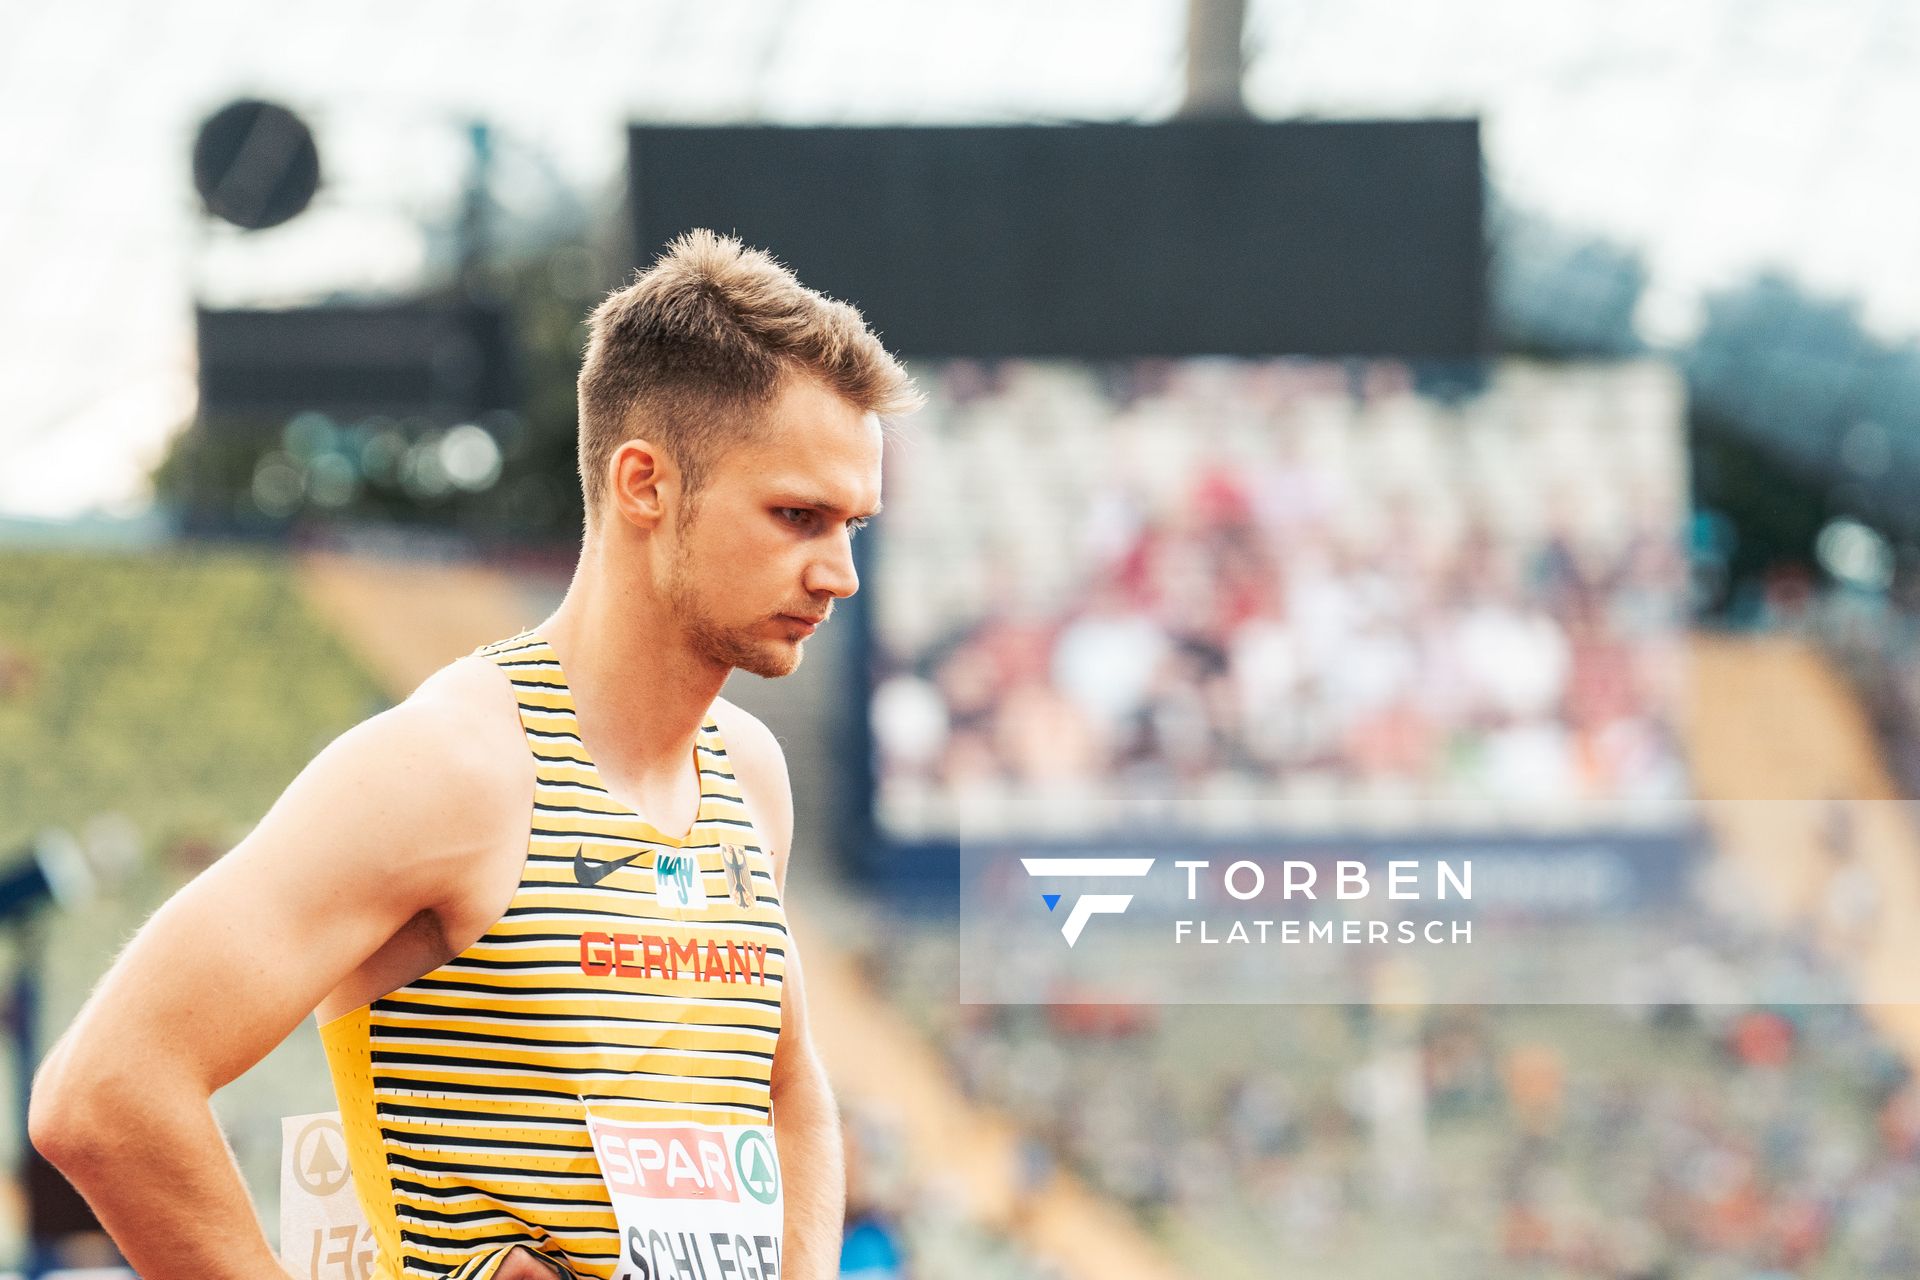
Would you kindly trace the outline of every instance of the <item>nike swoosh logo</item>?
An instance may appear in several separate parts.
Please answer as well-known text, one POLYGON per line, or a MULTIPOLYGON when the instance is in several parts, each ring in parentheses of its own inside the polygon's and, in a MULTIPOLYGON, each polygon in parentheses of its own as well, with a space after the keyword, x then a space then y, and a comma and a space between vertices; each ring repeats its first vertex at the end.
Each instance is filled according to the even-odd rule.
POLYGON ((598 862, 591 862, 584 857, 581 846, 576 846, 573 868, 577 883, 583 886, 597 885, 609 875, 642 855, 642 850, 621 858, 598 862))

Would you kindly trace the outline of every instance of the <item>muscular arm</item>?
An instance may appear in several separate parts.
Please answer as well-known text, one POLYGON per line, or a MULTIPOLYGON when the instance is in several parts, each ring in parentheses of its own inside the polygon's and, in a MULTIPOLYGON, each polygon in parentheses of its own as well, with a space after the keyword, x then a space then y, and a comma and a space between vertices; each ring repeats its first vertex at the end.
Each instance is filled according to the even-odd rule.
POLYGON ((210 1108, 209 1097, 268 1053, 342 980, 421 912, 436 910, 483 839, 481 788, 497 783, 431 697, 415 699, 349 730, 312 761, 246 839, 162 906, 130 942, 37 1072, 30 1109, 30 1139, 83 1193, 128 1260, 146 1280, 251 1280, 282 1274, 210 1108))
MULTIPOLYGON (((829 1280, 838 1273, 845 1214, 845 1170, 838 1111, 808 1029, 799 950, 789 924, 782 993, 782 1024, 771 1075, 773 1122, 785 1189, 782 1273, 796 1280, 829 1280)), ((786 870, 793 829, 793 807, 784 757, 776 740, 761 723, 733 707, 722 724, 735 770, 768 844, 778 892, 786 901, 786 870)))

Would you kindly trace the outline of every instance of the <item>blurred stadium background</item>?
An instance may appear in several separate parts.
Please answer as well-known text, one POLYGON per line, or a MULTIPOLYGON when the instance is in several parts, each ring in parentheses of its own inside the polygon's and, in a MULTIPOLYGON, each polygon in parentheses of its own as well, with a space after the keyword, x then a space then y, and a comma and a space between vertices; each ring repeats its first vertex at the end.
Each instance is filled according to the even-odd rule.
MULTIPOLYGON (((863 542, 867 590, 791 681, 730 686, 787 743, 800 817, 793 893, 823 1043, 849 1122, 848 1276, 1885 1278, 1920 1274, 1920 1022, 1897 994, 1920 913, 1920 839, 1897 804, 1920 784, 1920 521, 1920 186, 1907 124, 1920 110, 1920 14, 1874 1, 1132 0, 1031 5, 693 4, 138 5, 121 2, 5 15, 0 338, 0 885, 17 1087, 131 931, 173 889, 232 845, 320 745, 461 652, 541 619, 564 590, 578 528, 572 385, 586 310, 684 225, 732 228, 869 312, 933 396, 890 446, 887 512, 863 542), (1413 841, 1466 833, 1556 850, 1590 832, 1708 830, 1703 858, 1743 865, 1773 894, 1765 950, 1833 972, 1858 994, 1846 1005, 1178 1007, 961 1005, 955 983, 953 846, 963 829, 1072 845, 1114 817, 1257 843, 1307 831, 1413 841), (1813 820, 1782 823, 1730 800, 1808 801, 1813 820), (97 880, 91 895, 60 879, 78 856, 97 880)), ((112 1270, 117 1258, 70 1191, 23 1144, 14 1108, 0 1122, 0 1265, 112 1270)), ((310 1025, 215 1101, 267 1223, 275 1222, 281 1117, 332 1106, 310 1025)))

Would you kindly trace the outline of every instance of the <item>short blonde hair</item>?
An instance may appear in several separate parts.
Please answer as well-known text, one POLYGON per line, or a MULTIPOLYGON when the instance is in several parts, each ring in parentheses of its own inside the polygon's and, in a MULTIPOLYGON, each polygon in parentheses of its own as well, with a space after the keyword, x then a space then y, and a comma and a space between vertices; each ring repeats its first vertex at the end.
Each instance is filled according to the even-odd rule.
POLYGON ((589 528, 604 497, 607 463, 615 449, 630 438, 643 437, 668 452, 681 470, 687 495, 697 494, 716 458, 759 428, 757 411, 774 399, 785 375, 809 374, 862 410, 884 415, 908 413, 924 401, 911 379, 851 305, 810 290, 770 254, 701 228, 684 234, 630 284, 606 298, 590 316, 590 339, 578 380, 580 473, 589 528))

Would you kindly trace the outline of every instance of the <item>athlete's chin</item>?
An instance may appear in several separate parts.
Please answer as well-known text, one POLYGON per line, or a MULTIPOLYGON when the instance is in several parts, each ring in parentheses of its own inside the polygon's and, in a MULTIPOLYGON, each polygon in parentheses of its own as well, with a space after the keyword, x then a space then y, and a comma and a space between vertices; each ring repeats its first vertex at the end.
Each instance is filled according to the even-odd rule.
POLYGON ((780 641, 765 647, 757 646, 741 655, 735 666, 756 676, 769 679, 776 679, 793 673, 802 662, 804 641, 796 639, 791 641, 780 641))

